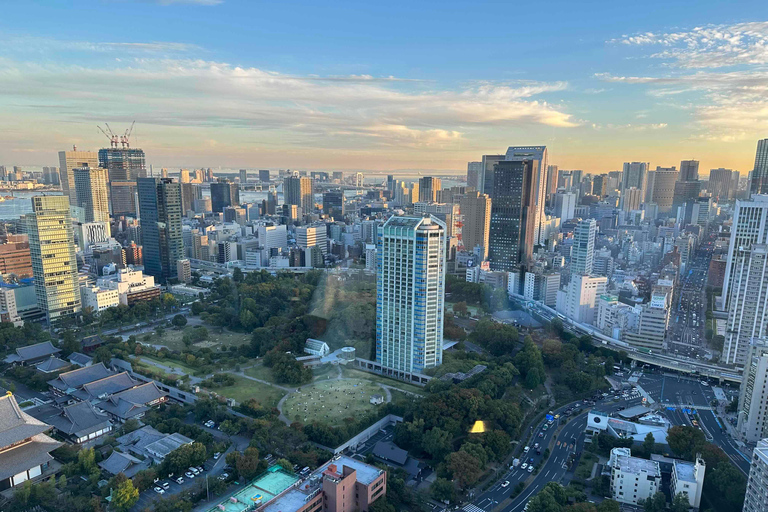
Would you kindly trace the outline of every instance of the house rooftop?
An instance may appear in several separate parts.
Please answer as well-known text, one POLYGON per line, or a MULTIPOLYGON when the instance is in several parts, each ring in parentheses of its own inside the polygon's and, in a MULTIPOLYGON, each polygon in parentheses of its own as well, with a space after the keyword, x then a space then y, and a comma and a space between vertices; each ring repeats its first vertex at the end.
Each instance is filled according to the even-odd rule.
POLYGON ((14 396, 10 392, 5 395, 0 397, 0 448, 6 447, 42 433, 50 429, 50 426, 24 412, 20 409, 14 396))
POLYGON ((83 437, 108 427, 110 426, 109 418, 105 415, 96 411, 94 407, 88 402, 81 402, 65 408, 58 414, 46 418, 46 421, 63 433, 73 435, 77 437, 83 437))
POLYGON ((694 463, 689 462, 685 461, 676 460, 672 463, 674 464, 674 469, 677 475, 678 480, 696 483, 695 467, 694 463))
POLYGON ((88 367, 80 368, 60 374, 57 378, 48 382, 49 385, 63 392, 73 389, 79 389, 84 385, 107 377, 114 374, 102 363, 98 363, 88 367))

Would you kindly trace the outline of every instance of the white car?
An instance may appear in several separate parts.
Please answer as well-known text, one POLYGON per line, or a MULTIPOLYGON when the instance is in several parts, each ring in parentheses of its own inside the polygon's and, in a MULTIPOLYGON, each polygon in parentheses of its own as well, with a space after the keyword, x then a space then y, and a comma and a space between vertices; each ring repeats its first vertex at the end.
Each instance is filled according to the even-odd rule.
POLYGON ((185 476, 189 479, 193 479, 195 478, 195 474, 193 472, 189 471, 188 470, 185 474, 185 476))
POLYGON ((520 466, 522 470, 526 470, 528 466, 528 464, 526 463, 522 463, 522 465, 520 466))
POLYGON ((505 480, 501 485, 502 488, 505 488, 509 486, 510 482, 507 480, 505 480))
POLYGON ((528 470, 529 474, 530 473, 533 471, 534 467, 533 465, 529 465, 528 470))
POLYGON ((530 449, 530 447, 529 446, 525 446, 523 452, 524 453, 528 453, 530 449))
POLYGON ((218 460, 221 454, 220 452, 215 452, 213 456, 214 460, 218 460))
POLYGON ((154 490, 157 494, 161 494, 161 495, 165 493, 164 489, 158 486, 156 486, 155 488, 154 486, 154 490))

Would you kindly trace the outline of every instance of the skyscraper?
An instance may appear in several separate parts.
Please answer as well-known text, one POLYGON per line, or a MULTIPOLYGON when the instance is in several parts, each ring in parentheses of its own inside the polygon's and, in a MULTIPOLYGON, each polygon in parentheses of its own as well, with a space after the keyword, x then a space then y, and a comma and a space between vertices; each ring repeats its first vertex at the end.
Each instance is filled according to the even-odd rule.
POLYGON ((481 173, 479 179, 479 185, 478 190, 485 194, 489 195, 493 200, 494 172, 494 168, 495 164, 505 159, 505 155, 483 155, 482 160, 481 173))
POLYGON ((59 151, 60 175, 61 185, 65 195, 69 197, 70 204, 77 204, 73 171, 74 168, 86 167, 97 168, 99 165, 99 158, 97 152, 85 151, 77 151, 76 148, 72 151, 59 151))
POLYGON ((430 177, 419 178, 419 191, 418 202, 435 202, 437 199, 437 194, 442 188, 440 178, 430 177))
POLYGON ((335 218, 339 219, 343 217, 345 213, 345 198, 343 190, 329 190, 323 194, 323 212, 335 218))
POLYGON ((575 214, 576 200, 576 194, 564 192, 557 192, 554 197, 554 212, 555 216, 560 218, 562 223, 574 218, 575 214))
POLYGON ((768 436, 768 410, 765 406, 768 402, 768 394, 766 394, 766 385, 768 385, 768 340, 760 338, 751 340, 748 352, 748 356, 745 362, 738 404, 738 417, 737 430, 743 442, 754 443, 768 436))
POLYGON ((293 176, 284 177, 284 204, 295 205, 302 209, 302 215, 310 214, 314 209, 313 186, 313 179, 306 177, 302 177, 294 173, 293 176))
POLYGON ((681 165, 679 177, 679 181, 698 181, 699 179, 698 171, 699 165, 699 161, 693 160, 681 160, 681 165))
POLYGON ((270 171, 268 170, 259 170, 259 179, 262 183, 266 183, 270 182, 270 171))
POLYGON ((656 169, 653 173, 653 180, 649 176, 648 183, 648 189, 646 193, 646 203, 655 203, 658 207, 658 212, 666 214, 671 212, 674 194, 675 184, 678 178, 678 171, 674 166, 670 168, 663 168, 658 165, 656 169))
POLYGON ((622 210, 628 212, 635 210, 639 210, 643 199, 642 194, 643 196, 643 191, 634 187, 629 187, 631 188, 626 189, 621 192, 621 196, 622 210))
POLYGON ((535 193, 536 195, 534 169, 538 166, 538 162, 531 160, 522 161, 502 161, 495 164, 493 174, 494 187, 492 196, 492 203, 489 242, 489 259, 491 269, 495 271, 512 271, 519 270, 519 266, 526 263, 532 258, 534 241, 535 193))
POLYGON ((116 147, 100 149, 98 153, 99 166, 109 171, 109 181, 112 206, 112 213, 117 216, 122 215, 136 215, 136 179, 147 176, 144 150, 138 148, 116 147))
POLYGON ((648 164, 644 162, 624 162, 623 167, 622 182, 621 191, 620 208, 623 208, 624 195, 624 191, 632 187, 641 190, 642 197, 644 197, 647 183, 647 176, 648 164))
POLYGON ((731 196, 732 169, 719 168, 710 170, 708 190, 711 192, 713 198, 718 202, 727 202, 731 196))
MULTIPOLYGON (((548 165, 547 168, 546 191, 546 195, 548 200, 555 194, 557 193, 557 184, 559 173, 559 167, 556 165, 548 165)), ((602 194, 604 196, 604 189, 602 194)))
POLYGON ((220 213, 228 206, 240 206, 239 189, 237 184, 231 182, 227 179, 219 178, 217 182, 211 183, 210 187, 211 193, 211 203, 213 213, 220 213))
POLYGON ((749 475, 742 512, 763 512, 768 510, 768 439, 762 439, 757 444, 752 453, 749 475))
POLYGON ((377 248, 376 362, 380 364, 386 373, 405 378, 441 364, 442 357, 446 246, 445 225, 434 216, 424 217, 393 216, 380 228, 377 248))
POLYGON ((81 310, 81 301, 73 230, 70 217, 68 196, 38 196, 32 198, 32 212, 24 217, 24 222, 29 241, 34 279, 35 292, 38 306, 45 314, 49 325, 60 319, 78 314, 81 310))
MULTIPOLYGON (((533 244, 544 244, 541 231, 541 224, 544 218, 544 208, 546 197, 546 192, 548 161, 548 154, 546 146, 525 146, 515 147, 513 146, 508 148, 505 158, 506 161, 530 161, 534 163, 533 173, 534 207, 533 218, 534 216, 534 223, 533 244)), ((581 180, 581 176, 579 174, 579 184, 581 180)))
POLYGON ((701 189, 701 183, 698 179, 698 170, 699 162, 694 160, 681 161, 681 169, 678 177, 678 181, 675 183, 673 201, 673 213, 677 213, 677 209, 685 204, 693 201, 699 196, 701 189))
POLYGON ((492 201, 488 195, 476 191, 466 193, 460 201, 460 211, 464 218, 462 233, 462 240, 466 251, 473 252, 476 246, 482 246, 481 256, 483 260, 487 259, 489 248, 489 239, 492 201))
POLYGON ((85 222, 104 222, 109 226, 110 217, 109 212, 109 205, 107 189, 108 179, 108 173, 106 169, 98 168, 83 167, 73 169, 74 181, 77 201, 76 205, 84 209, 85 217, 85 222))
POLYGON ((355 184, 358 189, 362 189, 364 186, 364 174, 360 172, 357 172, 355 176, 355 184))
POLYGON ((474 190, 479 190, 480 175, 481 177, 483 162, 468 162, 467 169, 467 187, 472 187, 476 189, 474 190))
POLYGON ((754 243, 750 248, 738 247, 733 256, 734 273, 730 283, 731 289, 725 340, 720 360, 726 364, 742 365, 746 363, 751 340, 768 336, 768 279, 768 245, 754 243))
POLYGON ((738 267, 737 256, 740 248, 748 249, 754 244, 763 244, 768 243, 768 195, 754 195, 750 201, 737 200, 733 216, 730 240, 728 246, 728 253, 722 293, 724 310, 729 311, 735 276, 738 267))
POLYGON ((145 273, 153 276, 163 283, 176 276, 176 261, 184 257, 181 217, 181 185, 168 178, 138 178, 139 205, 141 213, 141 222, 143 245, 143 256, 145 273))
POLYGON ((751 194, 768 194, 768 139, 758 140, 754 168, 752 172, 750 186, 749 184, 751 194))
POLYGON ((593 271, 593 267, 595 247, 595 239, 597 231, 597 225, 595 219, 586 219, 579 222, 574 230, 573 243, 571 251, 571 273, 575 275, 591 275, 593 271))
POLYGON ((246 169, 240 169, 239 172, 240 183, 242 184, 246 184, 248 180, 248 173, 246 169))

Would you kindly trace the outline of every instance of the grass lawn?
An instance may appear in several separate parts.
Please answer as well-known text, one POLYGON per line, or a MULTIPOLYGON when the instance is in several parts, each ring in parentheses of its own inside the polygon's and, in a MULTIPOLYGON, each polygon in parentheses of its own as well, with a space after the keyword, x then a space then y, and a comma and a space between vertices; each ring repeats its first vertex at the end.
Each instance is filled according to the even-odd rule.
MULTIPOLYGON (((232 332, 228 330, 203 324, 209 331, 208 339, 192 346, 201 348, 204 347, 213 348, 221 345, 226 347, 233 346, 238 346, 251 342, 251 334, 232 332)), ((166 329, 161 339, 152 338, 151 343, 167 346, 169 349, 181 351, 185 348, 182 340, 184 333, 190 331, 195 327, 187 326, 182 330, 170 329, 166 329)))
POLYGON ((257 363, 257 364, 251 367, 244 370, 244 373, 249 376, 266 381, 270 382, 274 382, 272 374, 271 369, 266 367, 261 363, 257 363))
POLYGON ((344 424, 345 418, 354 418, 362 413, 373 411, 377 407, 369 402, 371 396, 376 394, 384 396, 384 391, 377 385, 369 380, 333 380, 321 381, 303 388, 298 392, 294 393, 284 402, 283 411, 288 420, 309 423, 316 421, 321 421, 333 426, 344 424))
MULTIPOLYGON (((471 316, 476 317, 478 316, 479 308, 480 310, 479 306, 471 305, 467 304, 467 309, 471 316)), ((453 308, 454 302, 446 302, 445 304, 447 309, 452 312, 453 312, 453 308)))
POLYGON ((415 393, 422 395, 426 394, 425 390, 421 387, 403 382, 395 379, 390 379, 380 375, 365 372, 355 369, 346 367, 342 367, 343 377, 355 379, 367 380, 393 387, 398 389, 415 393))
POLYGON ((194 375, 196 370, 179 362, 175 360, 164 358, 157 358, 152 356, 142 355, 141 358, 158 363, 170 368, 174 369, 177 373, 181 374, 194 375))
POLYGON ((588 451, 584 451, 581 457, 578 465, 575 471, 575 477, 584 480, 588 479, 591 475, 592 469, 594 464, 598 462, 598 456, 588 451))
POLYGON ((240 403, 244 402, 252 398, 257 399, 264 407, 275 407, 279 401, 286 393, 284 390, 244 378, 240 376, 233 375, 236 381, 235 385, 217 388, 208 390, 216 393, 222 396, 233 399, 240 403))

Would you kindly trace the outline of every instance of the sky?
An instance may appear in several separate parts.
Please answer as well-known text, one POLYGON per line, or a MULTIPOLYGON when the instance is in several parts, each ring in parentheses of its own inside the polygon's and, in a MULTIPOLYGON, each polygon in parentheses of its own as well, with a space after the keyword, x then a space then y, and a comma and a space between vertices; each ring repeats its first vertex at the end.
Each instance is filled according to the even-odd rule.
POLYGON ((96 149, 108 143, 96 125, 122 133, 135 120, 132 145, 144 148, 148 162, 157 167, 289 168, 298 169, 466 172, 466 162, 505 151, 509 145, 547 145, 552 165, 600 173, 621 168, 623 161, 649 161, 652 167, 678 165, 681 159, 699 159, 704 177, 710 168, 725 167, 747 172, 753 167, 757 139, 768 138, 768 9, 765 0, 537 1, 356 1, 170 0, 32 1, 4 3, 0 24, 0 165, 55 165, 59 149, 96 149))

